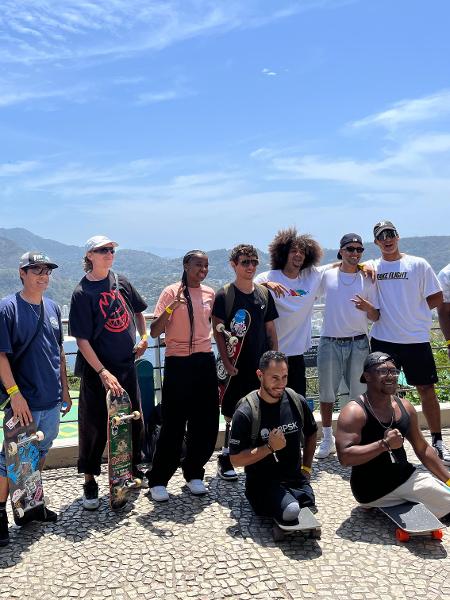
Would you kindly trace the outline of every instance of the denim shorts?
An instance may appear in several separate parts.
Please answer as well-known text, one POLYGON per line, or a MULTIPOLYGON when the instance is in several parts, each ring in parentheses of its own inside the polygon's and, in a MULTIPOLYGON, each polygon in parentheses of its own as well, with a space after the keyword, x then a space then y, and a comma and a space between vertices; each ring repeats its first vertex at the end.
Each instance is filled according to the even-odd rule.
POLYGON ((357 398, 366 391, 366 385, 359 382, 363 369, 364 361, 369 353, 369 342, 367 336, 363 338, 356 340, 338 340, 327 337, 321 337, 318 348, 318 360, 319 394, 320 402, 334 404, 342 378, 349 389, 349 400, 357 398))
MULTIPOLYGON (((39 455, 40 459, 44 458, 47 454, 53 443, 54 439, 58 436, 60 421, 61 402, 54 407, 49 409, 38 411, 31 411, 36 428, 37 431, 42 431, 44 435, 44 439, 38 443, 39 455)), ((6 476, 4 445, 0 453, 0 477, 6 477, 6 476)))

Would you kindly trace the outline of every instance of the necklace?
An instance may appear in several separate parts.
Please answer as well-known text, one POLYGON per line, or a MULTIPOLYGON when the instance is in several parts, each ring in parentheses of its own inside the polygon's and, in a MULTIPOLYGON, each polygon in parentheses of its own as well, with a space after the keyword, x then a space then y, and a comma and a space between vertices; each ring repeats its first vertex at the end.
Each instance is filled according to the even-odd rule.
MULTIPOLYGON (((349 287, 352 286, 355 282, 359 274, 359 272, 354 273, 354 275, 349 284, 344 281, 343 273, 339 267, 338 272, 339 278, 343 286, 349 287)), ((351 273, 345 273, 349 275, 351 273)))
POLYGON ((21 293, 20 296, 24 301, 27 304, 38 319, 40 318, 41 306, 39 303, 39 310, 37 311, 34 304, 26 300, 21 293))
POLYGON ((376 420, 384 430, 387 430, 391 428, 393 424, 395 413, 394 409, 391 402, 391 409, 392 411, 390 424, 386 426, 380 420, 375 413, 373 408, 369 401, 367 393, 365 393, 364 396, 365 401, 369 410, 369 411, 376 420))

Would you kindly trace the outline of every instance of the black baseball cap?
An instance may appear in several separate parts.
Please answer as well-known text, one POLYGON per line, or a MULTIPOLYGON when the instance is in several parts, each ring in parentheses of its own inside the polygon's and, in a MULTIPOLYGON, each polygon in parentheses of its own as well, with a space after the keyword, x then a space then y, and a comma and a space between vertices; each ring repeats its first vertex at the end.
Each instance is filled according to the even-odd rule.
POLYGON ((373 230, 374 238, 376 239, 379 234, 386 230, 388 230, 395 231, 397 234, 397 230, 395 226, 392 222, 388 221, 380 221, 375 225, 373 230))
POLYGON ((374 366, 386 363, 386 362, 391 361, 395 363, 394 359, 386 353, 377 351, 369 354, 366 358, 364 362, 363 368, 363 372, 360 378, 360 383, 366 383, 364 373, 374 366))
POLYGON ((23 269, 29 267, 43 265, 47 265, 49 268, 54 269, 58 268, 58 265, 52 262, 48 256, 41 252, 35 251, 29 251, 21 256, 19 264, 19 268, 23 269))
MULTIPOLYGON (((355 242, 359 243, 363 246, 362 237, 355 233, 348 233, 343 236, 340 241, 340 249, 350 243, 355 242)), ((338 252, 337 257, 338 259, 342 259, 342 256, 340 252, 338 252)))

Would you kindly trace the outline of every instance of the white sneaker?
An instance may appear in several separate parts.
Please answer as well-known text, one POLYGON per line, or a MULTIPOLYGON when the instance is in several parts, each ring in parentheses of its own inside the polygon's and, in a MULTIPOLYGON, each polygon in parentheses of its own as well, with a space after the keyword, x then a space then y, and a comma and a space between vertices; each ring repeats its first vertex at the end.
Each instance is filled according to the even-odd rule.
POLYGON ((323 459, 336 452, 335 441, 334 435, 329 438, 324 438, 321 443, 315 455, 319 459, 323 459))
POLYGON ((157 502, 164 502, 169 500, 169 495, 165 486, 155 486, 150 488, 150 493, 153 500, 157 502))
POLYGON ((192 494, 195 495, 199 496, 204 495, 207 493, 207 489, 204 484, 202 480, 198 479, 193 479, 188 482, 187 481, 187 485, 192 494))
POLYGON ((445 445, 442 440, 437 440, 433 445, 433 447, 436 453, 442 462, 446 465, 450 465, 450 452, 449 450, 445 445))

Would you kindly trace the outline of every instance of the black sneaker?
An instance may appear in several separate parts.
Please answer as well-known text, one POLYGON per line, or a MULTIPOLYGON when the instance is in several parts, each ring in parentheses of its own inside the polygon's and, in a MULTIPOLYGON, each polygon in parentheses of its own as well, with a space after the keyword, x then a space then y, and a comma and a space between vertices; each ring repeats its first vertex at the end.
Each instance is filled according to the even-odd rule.
POLYGON ((217 473, 220 478, 224 480, 231 481, 237 480, 238 476, 232 465, 228 454, 224 455, 225 454, 219 454, 217 461, 218 466, 217 467, 217 473))
POLYGON ((98 509, 99 505, 98 492, 98 485, 94 480, 90 480, 83 485, 83 489, 84 493, 83 498, 83 507, 87 510, 94 510, 98 509))
POLYGON ((7 515, 6 510, 2 509, 0 512, 0 546, 6 546, 10 542, 8 526, 8 519, 7 515))
POLYGON ((58 517, 57 513, 43 506, 41 511, 38 512, 36 517, 35 520, 48 523, 57 521, 58 517))

